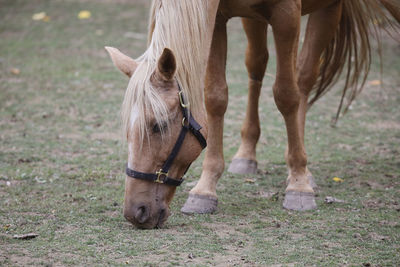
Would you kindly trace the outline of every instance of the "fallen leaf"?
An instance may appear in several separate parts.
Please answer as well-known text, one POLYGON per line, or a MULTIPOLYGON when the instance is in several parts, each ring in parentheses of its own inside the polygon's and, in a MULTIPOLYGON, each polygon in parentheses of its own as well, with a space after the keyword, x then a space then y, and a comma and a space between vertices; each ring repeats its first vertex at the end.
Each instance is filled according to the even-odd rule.
POLYGON ((376 86, 381 84, 381 81, 379 80, 373 80, 368 83, 370 85, 376 86))
POLYGON ((50 17, 46 15, 42 20, 42 21, 46 22, 50 21, 50 17))
POLYGON ((33 14, 32 19, 36 21, 42 20, 46 17, 46 13, 44 12, 41 12, 33 14))
POLYGON ((251 183, 255 183, 255 180, 250 178, 248 178, 244 180, 246 181, 244 182, 251 183))
POLYGON ((343 203, 346 201, 342 200, 329 196, 328 195, 325 199, 325 203, 329 204, 334 203, 343 203))
POLYGON ((91 12, 86 10, 83 10, 78 13, 78 18, 81 19, 89 19, 91 16, 91 12))
POLYGON ((29 234, 15 235, 12 237, 15 239, 17 239, 26 240, 35 238, 39 235, 35 233, 27 233, 29 234))
POLYGON ((338 177, 334 177, 332 180, 336 182, 343 182, 344 180, 338 177))
POLYGON ((382 24, 382 20, 380 19, 373 19, 374 26, 375 25, 381 25, 382 24))
POLYGON ((17 68, 12 68, 10 69, 10 73, 11 73, 15 75, 19 75, 20 74, 20 70, 17 68))
POLYGON ((258 192, 261 197, 264 198, 271 199, 269 200, 275 201, 279 199, 279 192, 267 192, 262 191, 258 192))

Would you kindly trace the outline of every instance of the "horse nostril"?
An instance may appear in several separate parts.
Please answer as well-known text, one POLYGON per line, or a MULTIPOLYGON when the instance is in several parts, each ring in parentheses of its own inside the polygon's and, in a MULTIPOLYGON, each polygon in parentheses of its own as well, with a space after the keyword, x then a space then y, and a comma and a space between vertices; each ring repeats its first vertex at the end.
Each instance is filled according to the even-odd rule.
POLYGON ((164 208, 161 208, 159 211, 158 221, 156 227, 157 228, 161 228, 165 221, 168 216, 168 210, 164 208))
POLYGON ((160 208, 159 221, 161 221, 166 215, 166 209, 162 208, 161 210, 160 208))
POLYGON ((145 223, 148 220, 149 216, 149 210, 145 207, 147 206, 141 206, 137 208, 134 215, 137 222, 141 224, 145 223))

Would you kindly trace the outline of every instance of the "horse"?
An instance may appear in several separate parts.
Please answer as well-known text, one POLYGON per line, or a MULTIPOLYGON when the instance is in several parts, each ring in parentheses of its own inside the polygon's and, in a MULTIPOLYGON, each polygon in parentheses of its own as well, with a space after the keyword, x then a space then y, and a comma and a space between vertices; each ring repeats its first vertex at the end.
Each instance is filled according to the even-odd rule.
POLYGON ((365 81, 371 60, 370 32, 371 24, 377 33, 376 21, 390 25, 397 32, 397 26, 384 11, 385 6, 394 17, 399 14, 400 6, 392 0, 333 0, 183 0, 153 0, 150 13, 148 46, 144 54, 135 60, 112 47, 106 47, 115 66, 130 78, 122 106, 121 117, 128 148, 128 158, 125 183, 124 217, 138 228, 149 228, 162 227, 170 214, 169 207, 176 189, 190 165, 207 145, 201 176, 196 185, 190 190, 188 198, 181 211, 186 214, 215 212, 218 203, 216 185, 224 170, 223 145, 224 114, 228 104, 228 87, 225 78, 227 50, 227 38, 226 23, 231 17, 242 17, 242 23, 248 42, 245 61, 248 73, 248 103, 241 133, 241 144, 228 169, 235 173, 253 173, 257 170, 256 147, 260 134, 258 103, 262 83, 268 60, 266 41, 268 27, 272 28, 277 54, 277 69, 273 92, 275 102, 285 121, 288 140, 285 156, 288 168, 287 184, 283 207, 290 210, 304 211, 317 208, 314 194, 316 185, 307 164, 307 158, 304 146, 304 132, 307 108, 328 91, 345 69, 346 76, 339 112, 344 99, 354 99, 365 81), (303 46, 298 56, 300 21, 302 15, 309 15, 303 46))

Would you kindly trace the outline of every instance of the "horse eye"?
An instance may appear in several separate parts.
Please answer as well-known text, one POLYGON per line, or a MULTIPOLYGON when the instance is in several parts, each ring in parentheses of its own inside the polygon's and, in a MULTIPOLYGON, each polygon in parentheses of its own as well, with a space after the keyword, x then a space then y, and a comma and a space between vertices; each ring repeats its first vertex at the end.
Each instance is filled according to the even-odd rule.
POLYGON ((154 132, 152 133, 159 133, 161 129, 160 128, 158 124, 155 124, 153 127, 152 131, 154 132))
POLYGON ((153 127, 152 131, 154 132, 152 133, 157 133, 162 132, 160 131, 167 127, 167 123, 163 122, 165 123, 163 123, 160 125, 156 123, 153 127))

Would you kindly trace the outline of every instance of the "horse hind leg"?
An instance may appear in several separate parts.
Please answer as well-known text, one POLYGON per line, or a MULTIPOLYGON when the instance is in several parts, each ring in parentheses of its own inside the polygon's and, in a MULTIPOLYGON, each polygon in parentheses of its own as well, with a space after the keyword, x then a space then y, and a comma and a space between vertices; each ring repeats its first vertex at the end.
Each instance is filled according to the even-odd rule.
MULTIPOLYGON (((299 114, 300 130, 301 139, 304 141, 306 114, 308 106, 308 97, 317 79, 320 72, 320 60, 322 53, 334 36, 340 20, 342 5, 340 1, 328 7, 310 14, 305 35, 304 42, 299 57, 297 68, 299 76, 298 81, 300 92, 299 114)), ((311 173, 307 167, 306 171, 312 187, 316 190, 317 186, 311 173)), ((289 207, 289 203, 285 204, 289 207)))
POLYGON ((257 172, 256 150, 256 145, 259 139, 260 133, 260 124, 258 110, 258 105, 261 87, 267 64, 268 58, 268 52, 266 44, 267 24, 263 22, 245 18, 241 20, 247 36, 248 42, 246 53, 246 65, 248 72, 249 79, 248 86, 249 90, 246 114, 241 130, 241 144, 230 165, 228 171, 234 173, 244 174, 255 173, 257 172))

